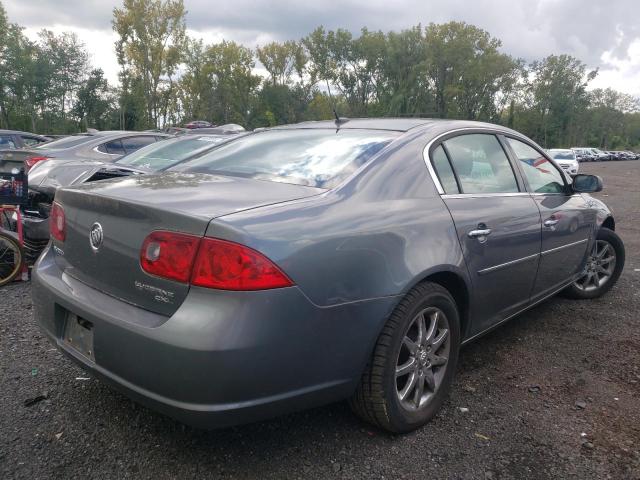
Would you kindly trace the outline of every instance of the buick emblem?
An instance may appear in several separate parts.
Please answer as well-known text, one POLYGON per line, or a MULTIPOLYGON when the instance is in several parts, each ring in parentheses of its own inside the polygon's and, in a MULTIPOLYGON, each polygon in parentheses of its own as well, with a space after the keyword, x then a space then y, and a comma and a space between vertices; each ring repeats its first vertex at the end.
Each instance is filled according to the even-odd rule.
POLYGON ((101 246, 103 242, 104 237, 103 236, 103 230, 101 225, 96 222, 91 227, 89 234, 90 246, 95 253, 101 246))

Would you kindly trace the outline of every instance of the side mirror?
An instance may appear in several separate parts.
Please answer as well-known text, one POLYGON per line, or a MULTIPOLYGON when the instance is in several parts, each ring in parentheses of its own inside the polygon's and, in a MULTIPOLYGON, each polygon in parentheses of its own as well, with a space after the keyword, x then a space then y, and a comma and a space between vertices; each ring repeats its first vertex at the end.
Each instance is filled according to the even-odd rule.
POLYGON ((603 189, 603 183, 602 178, 596 175, 578 174, 573 177, 572 187, 574 192, 583 193, 587 193, 598 192, 603 189))

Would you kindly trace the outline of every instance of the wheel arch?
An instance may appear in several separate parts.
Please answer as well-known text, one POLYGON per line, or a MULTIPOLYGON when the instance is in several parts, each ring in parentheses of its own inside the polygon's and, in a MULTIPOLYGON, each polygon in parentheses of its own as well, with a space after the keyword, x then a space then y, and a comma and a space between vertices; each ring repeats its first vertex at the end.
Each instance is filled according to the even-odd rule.
MULTIPOLYGON (((453 267, 442 267, 435 270, 431 270, 419 277, 408 287, 404 293, 405 295, 416 286, 423 283, 429 282, 437 284, 446 289, 452 296, 458 308, 460 319, 460 324, 461 340, 463 341, 466 336, 467 330, 469 326, 470 313, 470 300, 471 292, 468 280, 460 271, 453 267)), ((400 298, 404 298, 403 294, 400 298)))
POLYGON ((601 226, 610 230, 615 231, 615 221, 612 215, 608 215, 604 220, 601 225, 601 226))

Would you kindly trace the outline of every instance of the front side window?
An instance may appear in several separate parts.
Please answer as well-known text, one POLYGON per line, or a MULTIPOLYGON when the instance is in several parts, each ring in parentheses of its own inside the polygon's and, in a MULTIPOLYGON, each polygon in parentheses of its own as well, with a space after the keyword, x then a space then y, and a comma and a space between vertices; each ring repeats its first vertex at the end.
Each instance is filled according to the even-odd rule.
POLYGON ((493 134, 466 134, 449 139, 444 142, 454 169, 457 176, 462 193, 469 194, 494 193, 515 193, 519 191, 515 175, 508 159, 498 139, 493 134))
POLYGON ((262 180, 296 184, 328 189, 336 186, 390 143, 400 133, 393 131, 354 129, 283 129, 279 130, 269 130, 241 137, 221 145, 205 155, 172 168, 179 171, 237 176, 262 180))
POLYGON ((565 185, 562 175, 551 162, 548 161, 540 152, 528 145, 518 140, 511 138, 506 139, 513 150, 520 163, 521 168, 532 192, 539 193, 565 193, 565 185))

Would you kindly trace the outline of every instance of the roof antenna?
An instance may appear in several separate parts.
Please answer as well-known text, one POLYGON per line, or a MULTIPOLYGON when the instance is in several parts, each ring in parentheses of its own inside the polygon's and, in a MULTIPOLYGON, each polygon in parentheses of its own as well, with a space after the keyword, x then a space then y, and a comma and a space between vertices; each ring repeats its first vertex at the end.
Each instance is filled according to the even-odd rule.
POLYGON ((337 111, 335 101, 331 93, 330 86, 328 80, 329 79, 326 79, 326 83, 328 91, 329 96, 331 100, 332 111, 334 115, 337 128, 338 129, 340 128, 341 123, 346 123, 347 119, 341 119, 338 114, 337 111))

